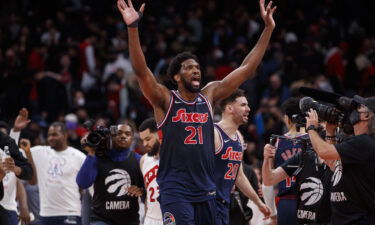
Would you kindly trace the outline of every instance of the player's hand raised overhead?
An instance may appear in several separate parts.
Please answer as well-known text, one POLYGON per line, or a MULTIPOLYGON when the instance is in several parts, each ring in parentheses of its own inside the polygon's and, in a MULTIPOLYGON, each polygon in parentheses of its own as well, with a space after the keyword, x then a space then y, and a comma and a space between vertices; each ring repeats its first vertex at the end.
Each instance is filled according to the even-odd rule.
POLYGON ((277 7, 276 6, 272 7, 272 3, 274 2, 270 1, 267 5, 265 9, 265 0, 260 0, 259 3, 260 9, 260 13, 264 22, 266 27, 270 27, 274 28, 275 26, 275 22, 273 18, 273 15, 277 7))
POLYGON ((142 4, 139 10, 140 11, 136 11, 133 5, 131 0, 128 0, 128 4, 124 1, 126 0, 118 0, 117 2, 117 6, 119 10, 122 15, 124 21, 127 25, 128 26, 132 27, 136 27, 138 23, 138 22, 143 14, 145 3, 142 4))

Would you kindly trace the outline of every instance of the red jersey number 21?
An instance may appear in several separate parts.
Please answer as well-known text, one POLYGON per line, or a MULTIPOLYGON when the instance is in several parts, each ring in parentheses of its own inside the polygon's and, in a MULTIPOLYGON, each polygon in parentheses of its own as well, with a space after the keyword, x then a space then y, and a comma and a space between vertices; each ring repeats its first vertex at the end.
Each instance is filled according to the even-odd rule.
POLYGON ((188 136, 185 138, 184 143, 185 144, 195 144, 200 143, 198 144, 203 144, 203 139, 202 126, 197 127, 197 128, 193 126, 188 126, 184 129, 189 132, 190 132, 188 136))

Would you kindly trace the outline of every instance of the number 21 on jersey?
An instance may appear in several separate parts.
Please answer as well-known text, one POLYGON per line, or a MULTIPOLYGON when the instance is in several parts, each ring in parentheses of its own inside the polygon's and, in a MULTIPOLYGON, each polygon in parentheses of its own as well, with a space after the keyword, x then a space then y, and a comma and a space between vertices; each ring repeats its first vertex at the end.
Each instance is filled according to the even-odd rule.
POLYGON ((192 126, 188 126, 184 129, 189 132, 190 132, 188 136, 185 138, 184 143, 185 144, 203 144, 203 137, 202 126, 196 127, 192 126))

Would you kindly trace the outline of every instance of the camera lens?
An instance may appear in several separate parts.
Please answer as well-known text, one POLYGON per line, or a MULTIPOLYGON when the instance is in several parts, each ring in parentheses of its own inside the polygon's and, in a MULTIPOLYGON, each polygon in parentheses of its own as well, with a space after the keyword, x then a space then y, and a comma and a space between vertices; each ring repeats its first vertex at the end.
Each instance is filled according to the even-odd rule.
POLYGON ((87 144, 91 146, 96 146, 100 144, 102 137, 101 135, 95 132, 90 133, 87 137, 87 144))

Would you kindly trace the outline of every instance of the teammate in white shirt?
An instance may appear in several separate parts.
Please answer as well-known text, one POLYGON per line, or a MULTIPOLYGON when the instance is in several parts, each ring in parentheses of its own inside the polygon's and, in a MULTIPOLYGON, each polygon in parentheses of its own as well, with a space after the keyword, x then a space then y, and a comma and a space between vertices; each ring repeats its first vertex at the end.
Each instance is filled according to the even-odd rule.
POLYGON ((163 225, 162 215, 161 212, 160 205, 157 199, 159 196, 159 187, 156 181, 157 173, 159 166, 159 154, 160 144, 158 135, 156 122, 153 118, 149 118, 142 123, 139 128, 139 134, 143 144, 146 149, 147 149, 148 153, 143 156, 140 161, 140 166, 144 179, 145 186, 147 191, 146 202, 146 214, 145 218, 144 225, 163 225))
POLYGON ((49 146, 35 146, 30 149, 30 144, 23 147, 29 160, 35 167, 36 171, 30 183, 38 182, 38 187, 40 191, 40 216, 41 225, 59 225, 72 224, 81 225, 81 205, 79 188, 75 181, 77 174, 83 163, 85 155, 77 149, 68 146, 66 129, 64 123, 56 122, 49 126, 47 139, 49 146))

